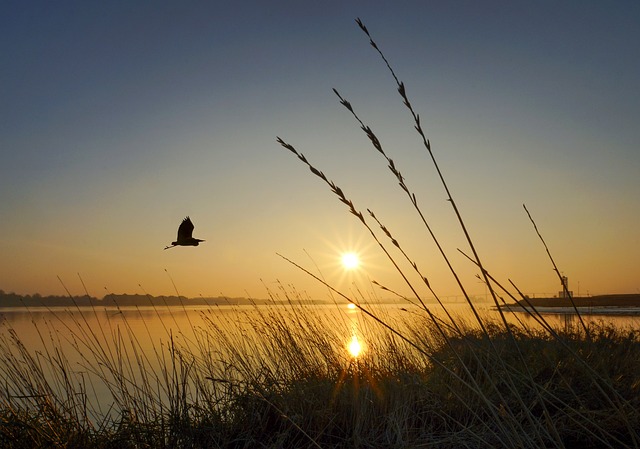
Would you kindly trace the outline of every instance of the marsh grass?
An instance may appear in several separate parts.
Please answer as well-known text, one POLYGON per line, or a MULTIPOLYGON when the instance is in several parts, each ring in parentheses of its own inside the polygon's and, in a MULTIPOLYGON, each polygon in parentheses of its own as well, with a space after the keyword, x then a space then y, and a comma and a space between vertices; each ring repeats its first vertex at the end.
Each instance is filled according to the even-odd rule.
MULTIPOLYGON (((498 306, 492 318, 484 316, 470 297, 408 183, 378 137, 343 96, 334 91, 388 167, 395 183, 403 190, 458 285, 472 318, 462 318, 451 311, 395 234, 369 208, 364 214, 344 191, 292 145, 278 137, 278 142, 311 170, 366 229, 411 292, 411 297, 397 296, 405 301, 404 314, 390 315, 385 308, 363 300, 362 295, 337 290, 330 281, 287 259, 327 288, 337 305, 332 313, 315 308, 310 300, 291 287, 269 292, 273 304, 235 311, 234 320, 221 318, 216 306, 201 312, 197 321, 185 307, 172 309, 167 323, 156 304, 151 304, 161 326, 140 331, 117 309, 104 320, 93 321, 102 311, 51 312, 51 321, 34 327, 40 348, 28 348, 12 328, 0 334, 0 441, 7 448, 61 447, 72 448, 285 448, 394 448, 439 447, 446 448, 639 447, 640 407, 640 340, 637 331, 583 322, 577 327, 555 328, 533 309, 530 313, 535 325, 526 324, 517 316, 509 317, 498 306), (354 334, 367 347, 357 357, 348 353, 345 344, 354 334), (344 314, 342 306, 348 302, 356 304, 358 320, 344 314), (416 285, 402 266, 407 264, 421 281, 416 285), (186 313, 188 328, 180 329, 177 317, 186 313), (420 293, 426 288, 435 305, 420 293)), ((496 307, 508 299, 524 298, 511 281, 509 288, 496 280, 482 263, 405 88, 362 22, 357 22, 392 75, 402 101, 436 171, 470 251, 469 259, 478 269, 478 276, 487 286, 496 307)), ((379 289, 396 294, 389 287, 373 282, 379 289)), ((551 252, 531 219, 550 257, 551 252)))
MULTIPOLYGON (((403 333, 412 345, 360 313, 357 332, 367 349, 355 359, 344 348, 355 322, 336 308, 335 314, 294 300, 287 305, 259 306, 250 310, 237 310, 238 322, 219 320, 215 309, 203 311, 198 326, 188 340, 170 333, 150 356, 132 356, 145 351, 131 327, 114 323, 108 338, 119 347, 113 359, 82 346, 84 375, 78 375, 70 361, 79 355, 57 352, 59 331, 52 327, 42 334, 52 341, 47 350, 35 354, 23 346, 15 334, 7 333, 0 340, 2 390, 0 394, 0 435, 6 447, 415 447, 513 447, 514 441, 525 447, 549 447, 633 447, 627 427, 638 427, 640 350, 638 333, 590 323, 591 341, 587 341, 578 327, 554 337, 542 328, 512 326, 508 335, 499 321, 485 319, 485 330, 453 314, 459 328, 449 327, 443 336, 430 321, 408 314, 391 316, 373 305, 371 313, 385 318, 393 329, 403 333), (107 414, 90 403, 90 383, 107 385, 114 398, 107 414), (617 412, 592 384, 596 381, 609 383, 625 413, 617 412), (524 412, 538 417, 533 424, 523 417, 524 412), (516 436, 508 434, 514 428, 523 433, 516 436), (520 411, 520 403, 527 403, 528 411, 520 411), (468 374, 478 378, 476 383, 469 382, 468 374)), ((79 320, 64 332, 72 338, 100 337, 100 332, 79 320)))

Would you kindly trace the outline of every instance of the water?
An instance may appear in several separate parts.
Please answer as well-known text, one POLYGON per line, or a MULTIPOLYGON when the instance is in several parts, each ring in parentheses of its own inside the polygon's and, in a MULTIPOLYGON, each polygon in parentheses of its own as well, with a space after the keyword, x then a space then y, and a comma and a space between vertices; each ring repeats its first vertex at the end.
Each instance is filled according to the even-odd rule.
MULTIPOLYGON (((262 346, 255 343, 265 338, 261 323, 282 318, 298 328, 310 325, 299 317, 314 316, 309 322, 318 322, 343 335, 345 354, 348 343, 361 336, 364 325, 361 312, 343 306, 307 306, 300 308, 278 306, 148 307, 50 309, 42 308, 0 308, 0 382, 5 383, 36 385, 11 389, 8 395, 15 399, 34 400, 44 390, 71 401, 79 397, 93 407, 89 414, 96 418, 130 406, 132 399, 154 396, 166 403, 171 395, 166 386, 180 377, 181 366, 174 365, 175 354, 198 354, 200 366, 209 370, 210 378, 228 377, 224 366, 232 351, 239 351, 257 359, 262 346), (147 391, 155 387, 157 391, 147 391)), ((399 308, 389 308, 386 313, 397 313, 399 308)))
MULTIPOLYGON (((295 331, 305 329, 308 334, 327 341, 346 364, 367 350, 382 328, 357 309, 349 308, 344 305, 172 307, 80 308, 71 310, 36 308, 0 309, 0 380, 5 388, 0 397, 9 395, 14 400, 37 400, 37 395, 44 389, 85 407, 91 405, 88 414, 96 417, 108 415, 112 410, 128 408, 135 399, 154 396, 162 403, 171 396, 168 385, 181 377, 180 370, 205 370, 200 380, 229 375, 228 362, 238 353, 248 354, 247 360, 268 364, 270 350, 281 350, 281 346, 272 347, 267 340, 286 335, 288 326, 295 331), (7 389, 6 385, 19 383, 22 378, 31 380, 22 384, 37 385, 34 390, 27 387, 7 389), (180 366, 181 354, 197 354, 180 366), (285 326, 280 331, 271 326, 285 326)), ((373 306, 370 310, 401 333, 411 321, 425 318, 425 313, 418 308, 395 304, 373 306)), ((617 326, 640 328, 640 316, 587 315, 584 320, 613 324, 617 326)), ((547 322, 559 327, 578 326, 578 320, 571 315, 546 315, 547 322)), ((473 324, 473 316, 465 304, 451 304, 447 309, 462 321, 473 324)), ((515 323, 519 320, 530 326, 536 325, 532 318, 524 314, 508 314, 508 320, 515 323)), ((485 304, 478 307, 482 317, 498 318, 498 313, 485 304)), ((434 305, 432 310, 443 319, 445 314, 434 305)), ((232 376, 241 377, 236 371, 232 376)))

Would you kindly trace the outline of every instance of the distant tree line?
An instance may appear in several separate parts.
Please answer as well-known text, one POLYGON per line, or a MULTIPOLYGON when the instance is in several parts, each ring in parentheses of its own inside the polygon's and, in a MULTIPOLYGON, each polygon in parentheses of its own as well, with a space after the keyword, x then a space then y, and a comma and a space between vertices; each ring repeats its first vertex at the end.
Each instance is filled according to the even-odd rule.
POLYGON ((0 307, 77 307, 96 306, 100 307, 117 306, 138 306, 161 305, 172 306, 191 305, 215 305, 264 303, 264 300, 252 300, 244 298, 209 297, 189 298, 182 296, 157 296, 134 294, 109 294, 101 299, 87 295, 77 296, 65 296, 53 295, 43 296, 37 293, 32 295, 22 295, 14 293, 8 293, 0 289, 0 307))

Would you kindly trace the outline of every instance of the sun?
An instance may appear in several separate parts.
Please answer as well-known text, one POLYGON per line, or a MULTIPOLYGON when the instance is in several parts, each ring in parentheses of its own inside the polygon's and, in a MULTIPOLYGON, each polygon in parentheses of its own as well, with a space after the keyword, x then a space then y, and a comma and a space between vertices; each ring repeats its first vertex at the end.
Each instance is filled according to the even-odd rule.
POLYGON ((360 263, 359 256, 355 253, 351 252, 347 252, 341 256, 341 260, 343 267, 347 270, 353 270, 359 267, 360 263))

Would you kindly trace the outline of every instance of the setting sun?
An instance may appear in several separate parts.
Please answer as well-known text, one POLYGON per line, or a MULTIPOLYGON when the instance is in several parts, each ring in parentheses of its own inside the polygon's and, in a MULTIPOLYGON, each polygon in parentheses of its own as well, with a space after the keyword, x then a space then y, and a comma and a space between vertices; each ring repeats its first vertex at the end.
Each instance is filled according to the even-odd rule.
POLYGON ((344 253, 341 258, 341 261, 344 268, 348 270, 357 269, 360 264, 359 258, 358 255, 352 252, 348 252, 350 253, 344 253))

